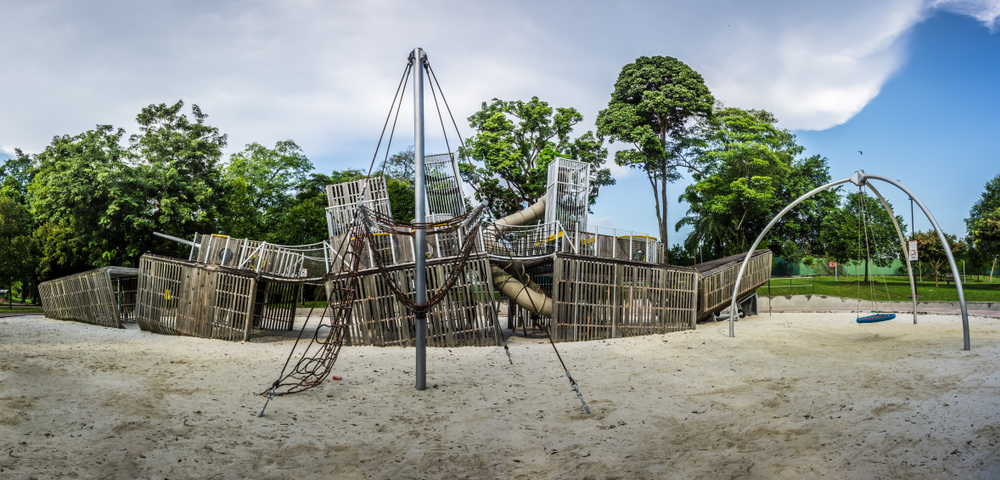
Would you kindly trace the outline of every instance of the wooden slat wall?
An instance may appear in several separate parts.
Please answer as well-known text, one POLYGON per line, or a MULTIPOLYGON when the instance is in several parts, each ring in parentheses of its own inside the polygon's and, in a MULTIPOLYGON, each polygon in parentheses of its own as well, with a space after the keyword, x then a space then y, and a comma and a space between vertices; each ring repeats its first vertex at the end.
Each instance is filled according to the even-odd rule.
MULTIPOLYGON (((737 261, 730 262, 705 274, 699 281, 699 292, 698 319, 708 318, 712 313, 727 309, 730 305, 732 300, 733 287, 742 262, 742 258, 737 261)), ((760 250, 750 260, 742 280, 738 296, 742 297, 752 292, 770 279, 773 253, 769 250, 760 250)))
POLYGON ((144 255, 140 259, 136 313, 136 320, 142 330, 163 334, 183 335, 234 341, 246 341, 251 337, 258 278, 255 274, 223 267, 152 255, 144 255))
MULTIPOLYGON (((123 317, 120 303, 124 297, 119 289, 124 285, 119 281, 113 281, 109 273, 109 266, 44 282, 38 285, 44 313, 47 317, 64 320, 70 320, 123 329, 123 317)), ((123 277, 126 281, 130 277, 123 277)))
POLYGON ((554 316, 551 332, 555 341, 583 341, 672 332, 691 328, 695 305, 696 272, 688 268, 559 254, 554 258, 553 281, 554 316))
MULTIPOLYGON (((450 291, 428 314, 428 346, 454 347, 459 346, 491 346, 500 344, 500 333, 496 328, 496 310, 492 300, 493 288, 488 259, 482 255, 471 255, 465 266, 465 271, 450 291)), ((352 319, 346 345, 415 346, 415 327, 413 316, 395 296, 377 270, 359 271, 359 288, 352 312, 352 319)), ((447 276, 455 266, 450 258, 427 261, 427 274, 428 296, 446 281, 447 276)), ((414 267, 410 264, 397 266, 388 269, 398 285, 413 298, 414 267)), ((333 302, 338 302, 348 282, 342 276, 327 281, 328 294, 333 302)))
POLYGON ((253 317, 253 328, 267 330, 289 330, 293 328, 295 309, 301 285, 296 283, 281 283, 265 281, 261 281, 257 283, 256 299, 253 317))

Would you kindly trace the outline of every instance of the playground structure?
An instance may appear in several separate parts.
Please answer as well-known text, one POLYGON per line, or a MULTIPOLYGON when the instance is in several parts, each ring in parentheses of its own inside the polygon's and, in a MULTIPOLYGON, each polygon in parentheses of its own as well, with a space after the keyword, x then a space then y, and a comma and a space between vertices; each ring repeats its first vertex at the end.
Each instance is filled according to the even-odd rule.
MULTIPOLYGON (((698 320, 710 320, 727 307, 726 298, 735 280, 738 257, 728 257, 692 267, 666 266, 665 248, 651 236, 585 223, 590 179, 587 164, 558 157, 549 167, 547 195, 526 209, 486 225, 462 223, 453 230, 436 229, 425 237, 427 292, 443 289, 451 275, 457 278, 441 300, 428 310, 428 346, 494 346, 503 342, 496 291, 508 299, 509 328, 517 318, 526 325, 533 314, 557 342, 581 341, 670 332, 693 328, 698 320), (457 261, 469 246, 465 263, 457 261)), ((344 345, 413 346, 416 340, 414 314, 398 295, 415 297, 415 229, 396 224, 374 229, 358 242, 355 224, 362 209, 368 217, 389 218, 392 211, 383 177, 375 177, 327 186, 328 204, 326 215, 330 240, 309 245, 286 246, 222 235, 196 234, 192 241, 156 234, 190 246, 188 260, 148 254, 141 257, 138 269, 108 267, 46 282, 40 285, 43 308, 50 317, 122 328, 122 322, 136 321, 141 329, 158 333, 246 342, 258 330, 290 330, 294 322, 294 304, 304 283, 325 284, 331 305, 343 305, 350 269, 358 276, 343 340, 344 345)), ((464 213, 465 205, 452 154, 429 156, 441 160, 428 181, 427 217, 442 224, 464 213)), ((755 312, 747 298, 770 278, 771 251, 759 250, 750 265, 750 281, 740 289, 741 311, 755 312)))
POLYGON ((248 341, 255 330, 291 330, 293 326, 295 305, 302 282, 296 279, 286 279, 265 276, 250 270, 147 254, 140 258, 136 320, 141 329, 161 334, 182 335, 236 341, 248 341))
MULTIPOLYGON (((502 337, 498 321, 499 307, 492 292, 496 291, 508 299, 508 318, 536 316, 555 341, 583 341, 670 332, 693 328, 698 320, 708 319, 729 306, 727 302, 741 257, 730 257, 692 268, 666 265, 665 249, 652 237, 612 228, 586 225, 589 184, 589 165, 571 159, 557 158, 549 166, 547 194, 533 205, 481 228, 466 262, 465 271, 445 297, 427 312, 427 345, 435 346, 499 345, 502 337)), ((410 298, 416 293, 413 289, 415 240, 413 229, 390 225, 374 232, 357 252, 349 251, 334 255, 334 272, 341 270, 344 258, 357 258, 358 289, 346 289, 347 273, 331 273, 327 278, 327 290, 332 305, 346 301, 340 292, 349 292, 354 297, 345 345, 414 346, 416 338, 414 315, 387 284, 394 281, 410 298)), ((350 245, 352 226, 361 208, 389 217, 392 210, 382 178, 376 177, 329 186, 327 214, 330 245, 350 245)), ((461 229, 447 234, 427 234, 426 241, 427 293, 438 289, 456 266, 468 230, 461 229)), ((751 281, 742 290, 741 298, 753 297, 756 288, 770 279, 771 251, 761 249, 753 258, 751 281)), ((439 222, 454 217, 456 210, 445 211, 439 205, 461 205, 455 200, 444 202, 428 201, 427 216, 439 222)), ((459 185, 456 168, 435 170, 434 181, 446 185, 459 185)), ((450 196, 461 194, 457 188, 446 191, 450 196)))
POLYGON ((39 289, 43 310, 47 317, 62 320, 72 320, 115 328, 124 328, 124 322, 135 322, 135 314, 138 270, 134 268, 113 267, 100 268, 43 282, 39 285, 39 289))

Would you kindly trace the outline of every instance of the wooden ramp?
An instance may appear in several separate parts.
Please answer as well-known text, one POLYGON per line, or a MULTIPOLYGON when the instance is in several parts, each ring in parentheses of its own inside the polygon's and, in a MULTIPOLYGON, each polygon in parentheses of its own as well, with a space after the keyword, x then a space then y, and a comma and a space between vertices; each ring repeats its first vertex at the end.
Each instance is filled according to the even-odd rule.
MULTIPOLYGON (((694 265, 694 269, 699 273, 697 320, 705 320, 720 312, 728 309, 731 305, 734 282, 746 254, 740 254, 694 265)), ((754 252, 752 256, 742 279, 738 297, 741 299, 752 293, 759 287, 767 283, 770 278, 773 255, 769 249, 762 249, 754 252)))

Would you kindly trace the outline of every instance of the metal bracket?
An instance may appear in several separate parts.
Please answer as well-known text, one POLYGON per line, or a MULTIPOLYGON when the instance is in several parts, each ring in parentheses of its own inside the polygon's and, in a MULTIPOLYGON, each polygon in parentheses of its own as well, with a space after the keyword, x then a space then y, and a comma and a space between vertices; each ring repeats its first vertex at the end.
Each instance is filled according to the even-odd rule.
POLYGON ((852 183, 860 187, 866 185, 866 178, 865 174, 863 170, 857 170, 849 179, 852 183))

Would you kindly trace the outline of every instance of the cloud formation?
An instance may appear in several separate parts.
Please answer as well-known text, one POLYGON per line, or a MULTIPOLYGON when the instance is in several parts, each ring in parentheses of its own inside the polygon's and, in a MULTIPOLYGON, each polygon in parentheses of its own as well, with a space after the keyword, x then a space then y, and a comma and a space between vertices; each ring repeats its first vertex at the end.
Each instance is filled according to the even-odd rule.
MULTIPOLYGON (((665 55, 677 57, 702 73, 715 95, 729 105, 772 110, 789 129, 824 129, 847 121, 867 104, 906 59, 906 32, 939 9, 973 17, 994 30, 998 24, 1000 1, 966 0, 902 0, 848 1, 814 5, 809 2, 747 2, 728 0, 697 2, 620 2, 611 7, 602 2, 476 2, 378 0, 369 2, 269 1, 84 2, 54 0, 31 2, 6 2, 0 9, 5 22, 5 40, 0 46, 6 69, 0 80, 0 151, 10 153, 15 146, 37 153, 56 135, 78 133, 100 124, 113 124, 134 131, 134 117, 144 105, 182 100, 199 104, 210 117, 209 122, 229 135, 232 152, 253 141, 269 144, 291 137, 312 157, 328 157, 336 168, 357 167, 373 148, 410 49, 425 47, 461 126, 467 130, 464 119, 490 98, 523 99, 536 95, 554 106, 575 106, 586 116, 578 134, 590 128, 598 110, 605 106, 619 69, 639 56, 665 55)), ((406 120, 396 129, 409 137, 412 126, 406 120)), ((399 139, 400 149, 413 142, 399 139)))

